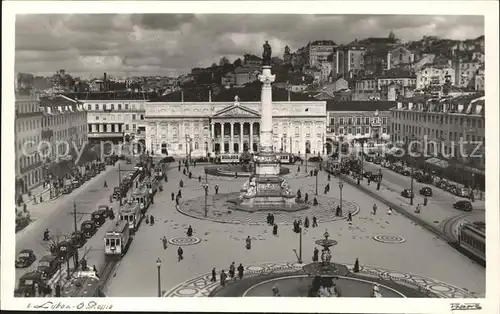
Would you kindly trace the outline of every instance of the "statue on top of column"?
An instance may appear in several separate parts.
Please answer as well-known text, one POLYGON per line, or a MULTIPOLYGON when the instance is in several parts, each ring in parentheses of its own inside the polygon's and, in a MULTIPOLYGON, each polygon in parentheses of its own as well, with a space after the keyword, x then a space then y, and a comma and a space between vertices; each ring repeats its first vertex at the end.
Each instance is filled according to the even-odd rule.
POLYGON ((271 64, 271 59, 272 49, 267 40, 263 46, 264 52, 263 50, 262 58, 263 60, 261 64, 270 66, 271 64))

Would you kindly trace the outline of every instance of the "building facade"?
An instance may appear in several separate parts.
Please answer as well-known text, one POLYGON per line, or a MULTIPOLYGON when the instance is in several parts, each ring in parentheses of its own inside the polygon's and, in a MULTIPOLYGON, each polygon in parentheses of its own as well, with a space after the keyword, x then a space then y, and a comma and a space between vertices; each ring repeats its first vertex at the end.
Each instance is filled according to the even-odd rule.
POLYGON ((341 102, 329 101, 327 104, 327 137, 329 142, 355 141, 361 139, 370 139, 376 142, 382 142, 390 139, 391 113, 389 109, 394 106, 396 106, 396 102, 380 101, 351 101, 341 102))
POLYGON ((465 165, 464 170, 484 176, 485 162, 484 152, 485 148, 485 120, 484 97, 476 98, 470 95, 453 99, 419 102, 414 102, 410 100, 403 102, 398 102, 396 107, 392 109, 392 141, 404 143, 412 140, 417 140, 422 144, 416 149, 422 153, 426 153, 426 159, 433 156, 448 159, 454 159, 465 165), (468 158, 473 152, 476 156, 481 154, 482 158, 468 158), (464 145, 460 148, 460 138, 466 141, 464 145), (461 148, 464 155, 460 155, 461 148), (474 151, 477 146, 478 150, 474 151))
POLYGON ((41 139, 40 127, 41 128, 43 112, 40 106, 40 101, 36 95, 26 96, 16 95, 15 108, 15 165, 16 187, 16 194, 24 193, 42 182, 42 167, 43 160, 37 149, 41 139))
MULTIPOLYGON (((145 105, 146 139, 146 150, 159 154, 205 157, 220 153, 241 153, 245 148, 252 152, 257 152, 259 148, 259 142, 261 111, 261 102, 239 102, 236 98, 235 102, 203 102, 183 103, 175 102, 155 103, 151 102, 145 105)), ((310 153, 321 153, 325 146, 326 114, 326 105, 324 101, 289 102, 281 101, 273 101, 273 119, 274 149, 278 152, 288 152, 296 154, 305 154, 306 147, 310 153)))
POLYGON ((456 77, 454 69, 445 65, 431 65, 433 64, 422 67, 421 70, 417 72, 416 81, 416 89, 423 89, 427 87, 432 84, 436 84, 443 85, 449 81, 451 85, 455 85, 455 79, 456 77))
POLYGON ((483 64, 478 70, 475 76, 475 90, 478 91, 484 91, 485 87, 484 66, 483 64))
POLYGON ((322 63, 326 61, 329 55, 332 54, 336 45, 333 41, 329 40, 317 40, 309 43, 308 48, 308 62, 310 67, 315 67, 320 68, 322 63))
POLYGON ((364 63, 365 47, 358 45, 354 45, 350 44, 352 45, 342 46, 337 48, 334 53, 335 57, 334 56, 335 63, 334 67, 337 71, 335 73, 336 77, 351 78, 355 74, 359 72, 364 69, 364 63))
POLYGON ((396 67, 400 67, 411 68, 413 63, 414 63, 414 54, 409 50, 403 47, 398 47, 388 52, 388 68, 391 69, 396 67))
POLYGON ((462 58, 457 58, 453 60, 454 80, 455 84, 459 87, 474 87, 474 79, 478 69, 482 66, 478 59, 462 58))

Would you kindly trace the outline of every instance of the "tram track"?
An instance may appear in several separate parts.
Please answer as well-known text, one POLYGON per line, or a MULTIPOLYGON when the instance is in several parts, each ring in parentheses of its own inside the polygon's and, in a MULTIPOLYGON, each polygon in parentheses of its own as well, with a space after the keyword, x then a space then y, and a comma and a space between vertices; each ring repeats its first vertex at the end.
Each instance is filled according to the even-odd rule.
POLYGON ((99 287, 103 293, 105 293, 107 288, 107 284, 111 278, 112 278, 115 273, 116 270, 119 266, 121 262, 121 258, 120 260, 106 262, 101 273, 99 277, 99 287))

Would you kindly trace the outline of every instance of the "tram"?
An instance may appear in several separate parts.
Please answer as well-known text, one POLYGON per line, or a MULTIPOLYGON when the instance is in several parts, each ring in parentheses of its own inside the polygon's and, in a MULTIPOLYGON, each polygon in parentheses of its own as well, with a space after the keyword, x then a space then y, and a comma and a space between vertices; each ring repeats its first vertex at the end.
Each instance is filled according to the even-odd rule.
POLYGON ((127 251, 130 245, 132 239, 130 234, 129 223, 124 220, 118 220, 109 228, 104 237, 104 244, 105 258, 108 262, 108 260, 119 260, 127 251))
POLYGON ((341 172, 341 163, 336 159, 331 158, 326 161, 326 171, 327 171, 332 174, 337 175, 339 175, 341 172))
POLYGON ((217 163, 228 164, 235 163, 239 163, 240 161, 240 155, 238 154, 233 154, 227 153, 225 154, 219 154, 217 157, 217 163))
POLYGON ((486 260, 485 255, 485 247, 486 243, 485 238, 485 222, 475 222, 473 223, 467 223, 461 226, 459 230, 459 235, 458 239, 460 248, 470 254, 472 258, 484 264, 486 260))
POLYGON ((138 190, 132 194, 132 198, 133 200, 138 202, 140 209, 142 213, 145 213, 149 207, 151 199, 150 200, 150 195, 148 187, 144 184, 141 184, 138 190))
POLYGON ((159 183, 157 179, 152 177, 150 177, 144 181, 144 184, 147 188, 150 194, 154 196, 156 193, 158 189, 159 183))
POLYGON ((293 157, 293 155, 288 153, 279 153, 276 155, 278 159, 279 159, 281 164, 290 164, 294 162, 293 157))
POLYGON ((130 231, 133 232, 137 231, 139 225, 142 218, 142 215, 139 203, 136 201, 131 201, 126 203, 120 208, 119 219, 128 222, 130 231))

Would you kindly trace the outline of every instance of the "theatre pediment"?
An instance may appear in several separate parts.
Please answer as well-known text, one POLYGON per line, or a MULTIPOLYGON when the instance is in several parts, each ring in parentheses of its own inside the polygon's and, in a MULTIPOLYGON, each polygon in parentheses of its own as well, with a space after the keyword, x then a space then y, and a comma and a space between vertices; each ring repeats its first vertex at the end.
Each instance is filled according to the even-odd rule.
POLYGON ((234 105, 227 108, 221 110, 214 115, 214 117, 260 117, 259 113, 251 109, 247 108, 243 106, 234 106, 234 105))

